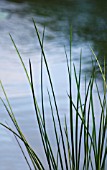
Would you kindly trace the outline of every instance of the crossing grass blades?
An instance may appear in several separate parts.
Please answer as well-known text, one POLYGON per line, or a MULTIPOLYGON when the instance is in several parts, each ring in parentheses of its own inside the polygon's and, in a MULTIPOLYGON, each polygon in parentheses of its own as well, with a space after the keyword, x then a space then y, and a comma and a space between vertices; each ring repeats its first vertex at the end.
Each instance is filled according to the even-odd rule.
POLYGON ((6 104, 0 96, 0 98, 6 110, 16 129, 16 132, 12 129, 6 124, 0 123, 4 127, 13 133, 20 148, 28 166, 30 170, 34 169, 37 170, 43 170, 47 169, 46 165, 47 164, 49 170, 84 170, 104 170, 106 165, 107 145, 107 108, 106 93, 107 87, 106 80, 105 61, 104 64, 104 72, 93 50, 91 49, 92 52, 97 65, 98 65, 102 78, 104 86, 103 97, 102 99, 97 83, 95 74, 96 72, 96 68, 92 58, 92 73, 87 83, 85 78, 85 99, 82 97, 80 88, 81 88, 81 53, 80 56, 80 64, 79 73, 77 76, 76 68, 74 64, 72 64, 71 50, 72 42, 72 33, 70 33, 70 51, 69 60, 65 49, 66 61, 67 65, 69 84, 68 98, 69 102, 69 122, 70 128, 68 128, 68 125, 65 114, 65 128, 62 127, 62 123, 61 121, 57 103, 54 89, 47 61, 43 47, 44 36, 45 28, 41 40, 35 21, 33 20, 34 25, 40 46, 42 55, 41 56, 41 99, 42 113, 40 110, 37 102, 35 93, 33 80, 32 65, 29 59, 29 66, 30 74, 28 74, 29 71, 27 70, 22 58, 14 41, 11 35, 10 36, 17 53, 22 65, 28 81, 32 94, 33 101, 40 134, 43 147, 46 158, 46 164, 42 163, 41 159, 32 148, 28 142, 19 126, 14 114, 10 103, 3 85, 1 81, 0 82, 2 90, 6 100, 6 104), (46 126, 45 111, 44 107, 43 90, 44 89, 43 84, 43 61, 45 65, 50 84, 52 97, 51 98, 50 91, 47 90, 51 112, 53 125, 54 126, 54 130, 53 134, 55 139, 57 149, 57 153, 55 154, 52 147, 47 130, 46 126), (97 128, 96 121, 95 104, 93 98, 93 87, 95 87, 97 92, 99 103, 101 110, 99 118, 99 125, 97 128), (73 101, 72 88, 72 75, 71 77, 72 70, 75 77, 76 86, 77 94, 76 98, 76 102, 73 101), (30 164, 20 142, 21 140, 24 144, 28 154, 31 160, 30 164), (59 129, 55 124, 58 123, 59 129), (60 131, 58 133, 57 127, 60 131), (54 103, 54 109, 52 108, 54 103), (82 156, 82 162, 81 159, 81 154, 82 156), (75 115, 75 120, 73 119, 75 115))

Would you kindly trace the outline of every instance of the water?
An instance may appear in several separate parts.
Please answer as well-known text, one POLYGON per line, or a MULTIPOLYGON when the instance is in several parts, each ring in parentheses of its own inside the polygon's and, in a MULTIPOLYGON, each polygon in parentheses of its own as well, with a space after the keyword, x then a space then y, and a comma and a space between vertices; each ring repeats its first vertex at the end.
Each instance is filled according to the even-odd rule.
MULTIPOLYGON (((39 137, 37 139, 37 133, 38 129, 36 125, 36 118, 35 118, 30 89, 22 67, 16 53, 9 36, 9 32, 11 34, 17 46, 28 69, 28 59, 30 58, 32 62, 33 66, 35 83, 37 99, 40 105, 40 54, 41 56, 39 45, 33 25, 32 18, 36 19, 36 22, 41 35, 45 24, 46 27, 44 45, 44 47, 51 72, 58 101, 58 105, 61 112, 61 118, 63 121, 64 114, 67 113, 68 108, 67 97, 67 90, 68 86, 67 82, 67 76, 66 61, 64 51, 64 46, 66 46, 67 53, 69 50, 69 38, 70 26, 72 26, 73 33, 72 56, 72 60, 75 64, 78 73, 79 65, 79 59, 81 48, 83 53, 82 66, 83 75, 82 80, 83 80, 86 74, 87 78, 91 74, 92 68, 90 60, 91 53, 90 48, 90 44, 98 56, 100 62, 103 66, 104 55, 107 56, 107 18, 106 20, 107 12, 107 1, 101 1, 85 0, 81 2, 80 1, 62 0, 56 1, 50 0, 52 1, 37 0, 36 2, 33 0, 15 0, 1 0, 0 3, 0 78, 6 90, 18 121, 23 131, 31 145, 35 148, 37 152, 41 155, 41 147, 39 137)), ((12 170, 27 169, 27 166, 14 138, 14 136, 4 129, 0 127, 0 154, 1 152, 0 161, 0 170, 12 170)), ((0 104, 0 121, 3 122, 7 121, 9 125, 12 126, 10 121, 1 103, 0 104)), ((44 79, 45 97, 45 101, 49 100, 45 89, 49 86, 48 83, 46 73, 44 73, 44 79)), ((102 89, 102 83, 101 78, 98 73, 98 82, 102 89)), ((46 102, 46 110, 49 110, 48 102, 46 102)), ((47 121, 50 122, 50 117, 48 114, 47 121)), ((0 90, 0 96, 3 96, 1 89, 0 90)), ((84 83, 82 83, 82 87, 84 87, 84 83)), ((44 160, 44 156, 42 159, 44 160)), ((74 89, 75 92, 75 86, 74 89)))

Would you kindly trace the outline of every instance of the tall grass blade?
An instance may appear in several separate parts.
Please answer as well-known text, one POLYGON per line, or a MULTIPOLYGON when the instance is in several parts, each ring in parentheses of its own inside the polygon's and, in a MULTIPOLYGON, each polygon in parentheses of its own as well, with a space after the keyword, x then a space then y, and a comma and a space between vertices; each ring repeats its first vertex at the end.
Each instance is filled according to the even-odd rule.
POLYGON ((67 145, 68 155, 69 165, 69 169, 71 170, 72 168, 72 163, 71 165, 72 157, 71 150, 69 141, 69 137, 67 136, 69 136, 68 132, 67 121, 65 116, 65 130, 64 128, 65 132, 66 139, 67 145))
POLYGON ((49 102, 50 104, 52 116, 52 118, 54 126, 54 130, 57 144, 58 152, 60 162, 61 168, 62 169, 64 169, 63 164, 63 162, 60 148, 60 144, 58 139, 58 135, 56 126, 56 122, 55 121, 53 109, 51 99, 49 91, 48 92, 49 102))
POLYGON ((38 109, 36 105, 37 103, 35 100, 35 95, 33 83, 32 70, 32 68, 30 60, 29 61, 30 73, 31 83, 31 87, 33 99, 35 111, 36 113, 38 124, 41 136, 42 141, 44 148, 45 153, 49 167, 51 170, 51 166, 49 157, 48 153, 48 149, 46 141, 46 139, 45 136, 46 138, 46 133, 44 131, 44 124, 43 119, 41 122, 42 117, 41 119, 40 114, 38 111, 38 109), (45 138, 45 141, 44 139, 45 138))
POLYGON ((42 53, 42 54, 44 58, 45 65, 46 67, 49 80, 52 92, 55 105, 57 116, 60 130, 62 143, 63 148, 62 146, 63 149, 65 162, 66 168, 68 170, 68 166, 66 152, 64 140, 62 128, 59 114, 58 109, 58 108, 55 95, 53 86, 50 73, 48 65, 44 51, 41 41, 40 37, 36 24, 34 20, 33 21, 35 28, 36 33, 38 38, 42 53))

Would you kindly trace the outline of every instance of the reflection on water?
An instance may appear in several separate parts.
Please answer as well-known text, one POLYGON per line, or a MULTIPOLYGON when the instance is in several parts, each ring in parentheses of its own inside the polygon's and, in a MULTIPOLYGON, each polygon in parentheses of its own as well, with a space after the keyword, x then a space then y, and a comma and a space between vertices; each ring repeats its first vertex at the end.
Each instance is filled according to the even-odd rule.
MULTIPOLYGON (((79 67, 79 61, 80 51, 82 47, 83 59, 82 58, 83 69, 83 76, 87 75, 88 78, 92 70, 90 59, 91 53, 89 47, 91 45, 95 51, 98 56, 100 62, 103 64, 104 55, 107 56, 107 18, 106 20, 107 12, 107 1, 89 0, 83 0, 82 3, 78 0, 77 1, 67 0, 44 0, 1 0, 0 3, 0 78, 5 86, 8 94, 12 101, 12 103, 18 119, 24 131, 28 137, 33 146, 35 147, 35 141, 31 134, 37 133, 34 127, 31 128, 30 124, 33 124, 32 115, 29 114, 33 111, 32 102, 29 98, 30 91, 24 74, 18 58, 9 36, 9 32, 14 39, 28 69, 28 60, 30 57, 33 63, 33 68, 35 72, 35 84, 37 91, 37 97, 40 104, 40 98, 39 94, 40 90, 40 50, 38 42, 32 21, 32 17, 35 19, 40 32, 41 34, 45 24, 46 28, 44 48, 47 55, 47 59, 51 70, 55 88, 57 94, 58 102, 62 112, 66 113, 67 111, 66 93, 67 87, 67 74, 64 50, 63 46, 65 45, 68 53, 69 47, 69 38, 70 26, 72 26, 73 31, 72 58, 76 65, 77 71, 79 67), (23 117, 26 111, 27 116, 23 117), (20 109, 22 113, 20 117, 20 115, 20 109), (64 94, 61 94, 63 90, 64 94)), ((0 146, 3 146, 0 150, 2 154, 2 160, 0 159, 1 170, 7 169, 5 162, 7 159, 12 165, 12 160, 16 151, 19 155, 20 159, 21 160, 23 159, 17 148, 15 144, 14 145, 11 152, 11 148, 7 148, 8 142, 12 145, 13 138, 9 137, 10 133, 7 138, 7 131, 2 130, 2 139, 0 142, 0 146), (8 154, 5 152, 8 151, 8 154)), ((0 121, 3 121, 8 118, 2 114, 5 112, 0 103, 0 111, 1 119, 0 121)), ((23 161, 20 162, 20 164, 17 164, 17 169, 26 169, 25 167, 21 168, 23 165, 23 161)), ((47 88, 47 78, 45 75, 44 82, 44 87, 47 88)), ((14 166, 17 161, 18 157, 16 157, 13 164, 13 169, 16 169, 14 166)), ((36 148, 37 150, 40 146, 38 144, 36 148)), ((46 93, 44 98, 47 99, 46 93)), ((0 88, 0 96, 2 94, 0 88)), ((48 109, 48 105, 46 102, 46 106, 48 109)), ((8 170, 12 168, 8 166, 8 170)), ((83 82, 81 86, 84 86, 83 82)))
MULTIPOLYGON (((3 45, 6 44, 10 50, 11 43, 10 43, 8 35, 8 32, 12 34, 19 48, 24 53, 29 53, 37 51, 35 43, 37 43, 35 39, 35 34, 32 22, 32 17, 35 19, 41 31, 44 25, 46 26, 46 34, 45 43, 48 51, 50 51, 52 46, 55 52, 58 47, 59 51, 64 45, 68 47, 69 41, 69 31, 70 25, 72 25, 73 31, 73 48, 75 55, 74 59, 79 57, 79 50, 74 49, 82 48, 89 49, 89 43, 93 47, 99 56, 99 60, 103 60, 103 56, 107 54, 106 50, 107 48, 107 39, 106 41, 107 33, 107 22, 106 18, 107 14, 106 6, 107 2, 102 0, 102 2, 89 0, 80 3, 80 1, 68 1, 70 0, 64 1, 65 0, 59 1, 40 1, 36 0, 30 1, 8 0, 8 2, 3 1, 1 4, 1 12, 3 16, 5 15, 6 18, 1 20, 0 29, 2 33, 2 37, 1 41, 3 45), (6 3, 6 5, 3 4, 6 3), (7 14, 8 11, 8 16, 7 14)), ((90 53, 86 51, 84 61, 87 61, 90 55, 90 53)))

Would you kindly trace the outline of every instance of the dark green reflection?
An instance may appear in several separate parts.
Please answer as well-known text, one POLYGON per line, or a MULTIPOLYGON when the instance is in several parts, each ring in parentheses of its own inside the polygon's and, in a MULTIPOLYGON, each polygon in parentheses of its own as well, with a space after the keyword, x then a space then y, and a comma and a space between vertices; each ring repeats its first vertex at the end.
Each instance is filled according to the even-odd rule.
MULTIPOLYGON (((7 1, 23 3, 28 3, 28 7, 27 9, 23 9, 22 13, 17 13, 17 15, 29 15, 33 16, 36 20, 36 22, 43 26, 45 25, 49 31, 50 30, 56 37, 60 37, 58 39, 54 39, 54 36, 47 36, 47 41, 57 41, 63 45, 64 45, 68 46, 69 42, 69 29, 71 24, 73 28, 73 45, 76 49, 76 46, 80 46, 81 48, 81 44, 85 44, 87 43, 91 45, 97 54, 100 61, 103 64, 104 55, 107 56, 107 1, 105 0, 99 1, 101 0, 81 0, 83 1, 78 0, 72 1, 74 0, 9 0, 7 1)), ((88 56, 88 54, 85 55, 88 56)), ((107 57, 106 60, 107 62, 107 57)))

